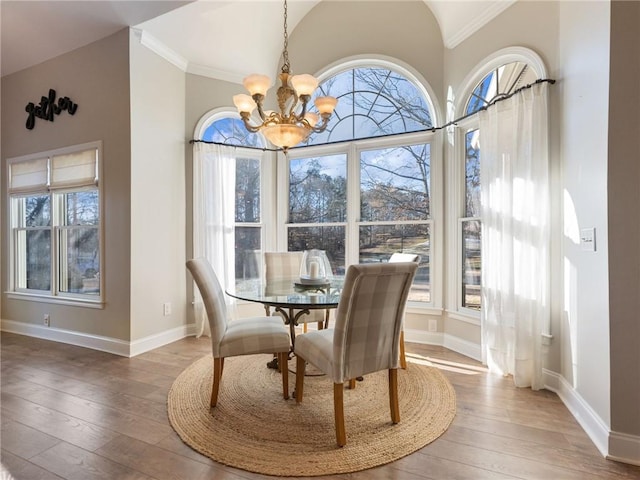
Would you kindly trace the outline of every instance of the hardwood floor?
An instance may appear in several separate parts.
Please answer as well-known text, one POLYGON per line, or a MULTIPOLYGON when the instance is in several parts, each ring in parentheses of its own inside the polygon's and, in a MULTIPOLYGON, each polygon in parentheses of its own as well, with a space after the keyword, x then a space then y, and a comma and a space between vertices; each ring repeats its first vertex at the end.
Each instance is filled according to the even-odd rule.
MULTIPOLYGON (((188 338, 130 359, 78 347, 13 334, 1 333, 1 459, 5 472, 0 473, 0 479, 33 480, 56 479, 82 480, 107 479, 147 480, 181 479, 252 480, 272 477, 254 474, 215 463, 184 445, 168 423, 166 411, 166 395, 175 377, 193 361, 210 352, 210 339, 188 338)), ((490 375, 476 362, 444 348, 407 343, 408 361, 431 362, 444 372, 454 386, 457 394, 457 415, 448 431, 436 441, 413 454, 387 465, 353 474, 325 478, 423 480, 428 479, 640 479, 640 468, 605 460, 554 393, 514 388, 510 379, 490 375)))

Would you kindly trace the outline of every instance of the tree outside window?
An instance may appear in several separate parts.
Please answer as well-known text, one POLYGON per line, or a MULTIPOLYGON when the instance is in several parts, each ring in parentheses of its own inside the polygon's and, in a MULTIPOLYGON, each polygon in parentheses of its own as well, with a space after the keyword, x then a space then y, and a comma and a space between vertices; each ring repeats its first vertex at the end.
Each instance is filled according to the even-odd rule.
POLYGON ((412 132, 423 132, 432 126, 432 116, 428 100, 422 91, 404 75, 383 67, 367 67, 347 70, 324 81, 315 94, 319 96, 330 95, 338 98, 338 105, 326 130, 311 136, 307 142, 309 146, 344 141, 344 147, 332 147, 336 153, 305 156, 303 148, 290 151, 287 240, 288 250, 323 249, 327 251, 335 273, 343 273, 347 262, 386 262, 393 252, 412 252, 420 255, 420 265, 410 297, 412 301, 432 302, 430 260, 433 229, 431 214, 431 133, 422 134, 418 142, 412 132), (357 257, 348 258, 348 252, 357 252, 357 257), (353 183, 347 179, 352 175, 359 179, 353 183), (394 135, 393 141, 389 141, 388 135, 394 135), (348 205, 358 205, 357 209, 348 205))

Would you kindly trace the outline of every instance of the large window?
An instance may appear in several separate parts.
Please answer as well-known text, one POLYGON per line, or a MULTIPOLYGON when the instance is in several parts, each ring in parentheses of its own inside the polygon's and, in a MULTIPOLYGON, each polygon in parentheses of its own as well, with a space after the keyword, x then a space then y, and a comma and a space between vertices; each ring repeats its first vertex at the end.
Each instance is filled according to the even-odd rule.
MULTIPOLYGON (((479 311, 481 307, 481 282, 482 266, 481 243, 482 227, 480 207, 481 192, 480 181, 481 149, 481 133, 478 127, 478 120, 476 115, 461 123, 463 146, 463 156, 463 203, 459 220, 460 255, 459 306, 474 311, 479 311)), ((463 112, 466 115, 472 114, 513 93, 519 88, 534 82, 538 77, 528 63, 523 61, 512 61, 497 64, 489 70, 473 88, 466 100, 463 112)))
POLYGON ((319 248, 327 251, 334 273, 343 274, 346 266, 353 263, 386 262, 394 252, 409 252, 420 254, 420 265, 409 300, 429 303, 433 302, 430 267, 434 232, 431 186, 431 173, 434 133, 424 131, 432 126, 432 114, 428 97, 411 81, 400 73, 381 67, 352 68, 321 82, 318 95, 331 95, 340 99, 327 131, 310 136, 308 144, 313 146, 291 150, 287 163, 288 199, 286 221, 287 247, 289 251, 319 248))
POLYGON ((252 278, 256 278, 260 275, 261 255, 263 248, 262 191, 262 163, 263 151, 258 149, 265 146, 264 138, 260 135, 248 132, 240 119, 232 117, 223 117, 214 120, 205 127, 202 136, 203 140, 247 147, 258 147, 254 149, 236 148, 235 167, 235 272, 236 280, 244 280, 252 278))
POLYGON ((323 132, 311 136, 308 145, 318 145, 333 142, 420 131, 433 126, 431 108, 425 94, 417 88, 415 84, 403 75, 387 68, 377 67, 351 69, 338 74, 324 81, 314 93, 314 97, 330 95, 338 99, 338 103, 327 129, 323 132))
POLYGON ((79 300, 100 301, 102 277, 100 240, 101 236, 100 190, 98 184, 99 144, 88 144, 80 146, 9 160, 9 180, 12 265, 12 292, 62 298, 68 301, 75 299, 79 300))
POLYGON ((298 158, 291 159, 289 163, 289 227, 287 231, 287 246, 289 251, 299 251, 316 248, 327 251, 334 274, 345 274, 345 243, 347 220, 347 155, 343 153, 338 154, 298 158))

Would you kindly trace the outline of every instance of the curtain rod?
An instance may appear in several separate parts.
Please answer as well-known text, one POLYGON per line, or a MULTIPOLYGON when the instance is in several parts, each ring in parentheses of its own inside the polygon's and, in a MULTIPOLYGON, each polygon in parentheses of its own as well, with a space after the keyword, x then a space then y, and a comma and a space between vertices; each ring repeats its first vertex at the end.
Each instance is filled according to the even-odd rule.
MULTIPOLYGON (((556 83, 555 79, 544 78, 546 79, 539 79, 532 83, 522 86, 511 93, 497 96, 489 103, 475 111, 448 122, 441 126, 428 128, 423 130, 419 130, 410 132, 403 132, 377 136, 365 137, 354 139, 337 141, 325 143, 321 145, 329 145, 362 140, 366 140, 378 138, 387 138, 400 135, 405 135, 409 133, 418 133, 435 132, 446 128, 450 126, 455 126, 460 122, 477 114, 491 106, 502 101, 510 98, 524 90, 528 89, 535 85, 542 83, 548 83, 552 85, 556 83)), ((265 151, 283 151, 279 148, 245 146, 202 140, 193 139, 189 141, 190 144, 201 143, 228 146, 232 147, 258 150, 265 151)), ((292 147, 289 149, 304 148, 307 146, 300 146, 298 147, 292 147)))

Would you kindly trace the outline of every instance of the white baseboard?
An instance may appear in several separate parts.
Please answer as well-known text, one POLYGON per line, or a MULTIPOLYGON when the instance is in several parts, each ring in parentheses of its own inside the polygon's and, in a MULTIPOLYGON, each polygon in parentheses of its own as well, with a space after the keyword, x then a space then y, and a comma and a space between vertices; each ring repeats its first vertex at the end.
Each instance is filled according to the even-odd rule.
POLYGON ((445 334, 443 346, 449 349, 478 361, 482 362, 482 351, 480 345, 460 338, 452 335, 445 334))
POLYGON ((640 466, 640 436, 611 431, 606 424, 566 379, 556 372, 543 369, 543 381, 546 388, 557 393, 559 397, 593 442, 604 457, 608 459, 640 466))
POLYGON ((409 329, 404 329, 405 341, 416 343, 442 346, 461 354, 474 359, 480 361, 482 357, 480 345, 468 341, 442 332, 428 332, 423 330, 409 329))
POLYGON ((9 320, 1 320, 1 330, 7 332, 84 347, 126 357, 132 357, 153 349, 195 334, 195 324, 179 327, 131 342, 113 338, 83 333, 52 327, 48 327, 9 320))
POLYGON ((442 346, 443 342, 443 333, 439 332, 430 332, 422 330, 412 329, 408 329, 404 328, 404 337, 406 342, 410 342, 415 343, 442 346))
POLYGON ((640 436, 631 435, 623 433, 612 431, 609 438, 609 452, 607 456, 608 459, 640 466, 640 436))
POLYGON ((557 373, 543 368, 543 382, 546 388, 556 393, 593 442, 604 457, 608 456, 608 447, 609 429, 607 425, 566 379, 557 373))
POLYGON ((154 349, 179 340, 188 336, 194 336, 196 331, 195 324, 189 324, 185 326, 178 327, 131 342, 130 347, 130 356, 132 357, 154 349))

